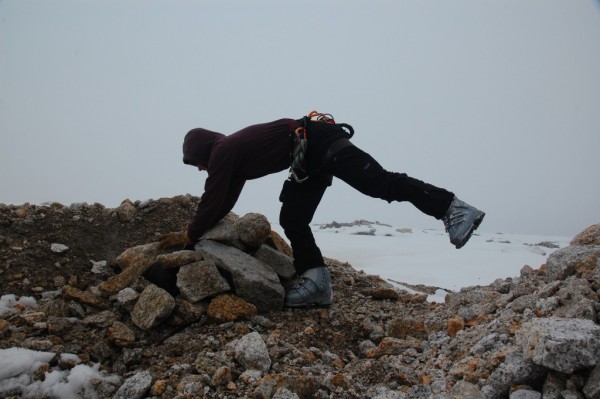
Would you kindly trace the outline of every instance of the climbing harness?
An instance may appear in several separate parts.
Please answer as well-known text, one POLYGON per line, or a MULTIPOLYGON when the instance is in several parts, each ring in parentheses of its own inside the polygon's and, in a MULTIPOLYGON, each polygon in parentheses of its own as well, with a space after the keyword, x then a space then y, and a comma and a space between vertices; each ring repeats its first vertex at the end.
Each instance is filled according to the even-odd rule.
POLYGON ((296 183, 301 183, 307 180, 309 175, 305 165, 305 157, 308 146, 307 131, 307 126, 309 121, 326 123, 334 125, 339 127, 348 135, 348 139, 354 135, 354 130, 351 125, 343 123, 337 124, 331 114, 323 113, 314 110, 300 120, 301 125, 296 128, 293 134, 293 141, 294 143, 292 155, 292 163, 290 168, 289 179, 293 179, 296 183))
POLYGON ((305 126, 306 122, 303 117, 303 125, 296 128, 294 132, 294 144, 292 156, 293 156, 289 177, 298 183, 302 183, 308 179, 308 174, 305 169, 305 156, 308 145, 307 134, 305 126))

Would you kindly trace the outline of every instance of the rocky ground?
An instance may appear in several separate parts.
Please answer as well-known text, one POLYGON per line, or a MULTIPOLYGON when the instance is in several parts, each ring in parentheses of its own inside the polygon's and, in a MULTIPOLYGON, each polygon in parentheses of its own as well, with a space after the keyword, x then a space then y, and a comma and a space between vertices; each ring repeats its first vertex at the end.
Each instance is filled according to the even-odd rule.
MULTIPOLYGON (((82 393, 82 397, 160 398, 542 398, 600 398, 600 225, 595 225, 575 237, 571 245, 552 254, 545 265, 524 266, 520 275, 482 287, 470 287, 448 295, 444 303, 428 303, 425 295, 399 292, 378 277, 358 272, 349 265, 328 259, 335 295, 335 305, 325 309, 286 310, 278 308, 284 288, 292 282, 284 269, 277 271, 279 283, 269 276, 253 279, 251 284, 265 284, 274 293, 257 297, 220 256, 205 247, 198 258, 188 259, 191 251, 176 251, 187 260, 168 269, 189 277, 178 282, 179 292, 168 293, 139 275, 159 257, 172 255, 157 251, 153 244, 162 233, 180 230, 188 221, 199 198, 183 196, 143 202, 126 202, 112 210, 98 204, 0 206, 0 296, 35 297, 34 305, 17 303, 11 311, 0 315, 0 349, 17 347, 75 356, 58 356, 40 367, 34 378, 44 380, 47 370, 97 364, 104 378, 96 378, 93 392, 82 393), (192 282, 210 274, 212 291, 207 293, 192 282), (195 274, 200 266, 207 272, 195 274)), ((238 227, 228 246, 255 258, 256 245, 248 245, 238 227)), ((290 251, 276 236, 269 236, 264 243, 278 253, 290 251)), ((21 397, 25 394, 15 387, 0 393, 0 397, 21 397)))

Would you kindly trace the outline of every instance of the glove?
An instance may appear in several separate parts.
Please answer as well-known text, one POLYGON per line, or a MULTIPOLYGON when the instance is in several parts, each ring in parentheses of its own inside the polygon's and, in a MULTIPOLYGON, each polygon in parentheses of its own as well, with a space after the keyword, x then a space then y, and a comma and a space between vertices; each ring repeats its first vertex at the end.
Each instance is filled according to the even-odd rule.
POLYGON ((187 231, 183 231, 179 232, 175 232, 167 233, 159 237, 159 244, 158 248, 162 250, 163 249, 175 247, 183 248, 188 245, 195 243, 188 237, 187 231))

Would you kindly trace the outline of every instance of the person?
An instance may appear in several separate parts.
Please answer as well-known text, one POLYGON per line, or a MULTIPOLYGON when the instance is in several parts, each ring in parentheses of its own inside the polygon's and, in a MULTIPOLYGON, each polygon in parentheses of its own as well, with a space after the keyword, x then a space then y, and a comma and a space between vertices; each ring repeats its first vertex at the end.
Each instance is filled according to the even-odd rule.
POLYGON ((333 300, 330 275, 310 227, 310 223, 327 187, 331 185, 334 176, 366 195, 391 202, 409 202, 422 212, 443 222, 451 242, 457 248, 464 246, 483 220, 485 213, 457 198, 452 192, 411 177, 406 174, 386 170, 371 156, 354 145, 349 140, 354 132, 350 125, 335 122, 333 116, 314 111, 300 119, 282 119, 246 127, 228 136, 202 128, 191 129, 185 136, 183 144, 183 162, 208 173, 203 193, 195 213, 186 229, 182 232, 168 233, 161 238, 160 247, 185 246, 197 242, 205 232, 230 212, 238 199, 246 181, 258 178, 290 168, 290 174, 284 184, 279 197, 281 204, 279 221, 292 247, 294 267, 299 278, 298 283, 286 293, 285 307, 329 306, 333 300))

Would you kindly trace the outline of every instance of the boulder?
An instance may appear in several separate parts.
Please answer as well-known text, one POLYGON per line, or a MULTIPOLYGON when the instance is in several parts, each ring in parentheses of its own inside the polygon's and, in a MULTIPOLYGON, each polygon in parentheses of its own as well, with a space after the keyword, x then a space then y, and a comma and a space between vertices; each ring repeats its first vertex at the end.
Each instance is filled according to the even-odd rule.
POLYGON ((517 350, 514 350, 508 353, 503 363, 498 366, 491 374, 482 388, 482 394, 487 398, 503 398, 508 396, 511 387, 522 384, 528 384, 535 381, 543 376, 544 372, 543 368, 539 367, 517 350))
POLYGON ((144 398, 146 393, 150 388, 152 381, 152 377, 149 371, 143 371, 136 374, 126 380, 113 397, 113 399, 139 399, 144 398))
POLYGON ((171 253, 158 255, 156 258, 156 262, 160 264, 163 268, 168 269, 181 267, 181 266, 202 260, 202 256, 197 251, 189 250, 182 250, 171 253))
POLYGON ((517 333, 516 338, 522 349, 524 356, 535 364, 566 374, 570 374, 578 370, 591 368, 600 362, 600 326, 589 320, 551 317, 538 319, 525 323, 517 333))
POLYGON ((556 251, 549 256, 546 263, 548 281, 560 280, 564 280, 568 277, 575 274, 581 275, 593 270, 599 266, 600 258, 600 246, 592 245, 572 245, 556 251))
POLYGON ((142 245, 129 248, 117 257, 117 263, 122 267, 123 271, 119 274, 111 277, 103 283, 99 285, 99 289, 103 294, 108 296, 113 295, 125 288, 129 286, 138 278, 155 262, 157 257, 161 252, 158 247, 159 242, 142 245))
POLYGON ((268 265, 280 276, 286 279, 290 279, 294 276, 296 272, 293 265, 293 259, 281 252, 263 243, 257 251, 254 256, 268 265))
POLYGON ((168 292, 152 284, 144 289, 132 311, 131 317, 134 324, 143 330, 148 330, 156 326, 166 319, 172 312, 175 307, 175 300, 168 292))
POLYGON ((247 369, 261 370, 264 373, 268 372, 271 366, 271 360, 265 343, 258 332, 254 332, 247 334, 237 341, 234 346, 235 355, 235 359, 247 369))
POLYGON ((229 285, 219 272, 213 261, 204 260, 188 264, 180 268, 177 277, 177 285, 183 297, 187 299, 192 303, 200 301, 204 299, 230 290, 231 289, 229 285))
POLYGON ((458 380, 451 390, 450 393, 449 399, 486 399, 481 393, 479 388, 475 385, 468 382, 464 380, 458 380))
POLYGON ((242 299, 230 294, 225 294, 217 297, 210 302, 207 309, 207 314, 210 319, 220 322, 229 322, 244 318, 248 319, 257 314, 257 310, 254 305, 242 299))
POLYGON ((272 247, 278 251, 290 257, 293 257, 293 252, 291 247, 284 238, 280 236, 277 232, 271 231, 270 235, 265 242, 268 245, 272 247))
POLYGON ((227 218, 220 221, 213 227, 204 233, 201 240, 210 240, 215 241, 237 248, 241 250, 245 250, 246 246, 240 241, 236 227, 234 224, 235 221, 231 218, 227 218))
POLYGON ((128 199, 125 199, 116 210, 116 214, 121 222, 130 222, 134 218, 136 213, 136 209, 132 202, 128 199))
POLYGON ((257 213, 249 213, 235 221, 234 226, 241 242, 242 242, 251 248, 256 248, 263 244, 271 234, 271 226, 267 219, 264 215, 257 213))
POLYGON ((572 245, 591 245, 600 246, 600 224, 596 224, 587 228, 572 239, 570 243, 572 245))
POLYGON ((263 262, 237 249, 209 240, 202 240, 194 247, 207 259, 211 259, 216 262, 217 267, 231 277, 236 295, 256 306, 259 312, 277 311, 282 309, 285 293, 277 275, 270 267, 263 262))

